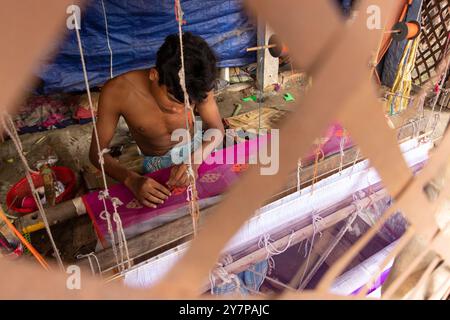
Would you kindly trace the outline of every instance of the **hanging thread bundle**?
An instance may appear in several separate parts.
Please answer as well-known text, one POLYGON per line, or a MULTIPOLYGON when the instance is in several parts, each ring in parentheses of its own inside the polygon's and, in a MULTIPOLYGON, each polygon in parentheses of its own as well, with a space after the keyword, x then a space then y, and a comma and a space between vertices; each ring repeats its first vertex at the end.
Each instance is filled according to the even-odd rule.
MULTIPOLYGON (((187 145, 189 150, 193 150, 191 148, 192 140, 190 132, 189 116, 194 119, 194 113, 189 101, 189 98, 186 87, 185 76, 184 53, 183 44, 182 25, 184 21, 183 18, 184 14, 179 0, 175 0, 175 13, 178 26, 180 49, 181 69, 180 67, 179 75, 180 85, 182 89, 184 97, 186 130, 188 137, 187 145)), ((196 178, 192 166, 192 157, 190 151, 189 151, 187 159, 187 173, 189 180, 189 185, 186 191, 187 193, 187 200, 189 203, 189 212, 192 218, 194 236, 196 236, 198 231, 198 224, 200 216, 200 212, 198 202, 198 196, 196 184, 196 178)), ((196 132, 196 126, 194 121, 194 132, 196 132)))
POLYGON ((88 96, 89 108, 93 125, 93 131, 98 153, 98 161, 102 177, 104 190, 99 193, 99 200, 103 201, 104 211, 104 216, 107 222, 108 228, 108 232, 111 238, 111 244, 115 257, 117 265, 120 271, 125 271, 125 265, 124 261, 127 261, 129 267, 131 266, 130 257, 129 258, 126 238, 123 229, 120 216, 117 210, 119 204, 111 199, 106 179, 106 175, 104 167, 104 154, 108 153, 109 149, 101 149, 98 133, 96 126, 96 117, 94 111, 90 89, 89 81, 84 56, 81 38, 78 25, 78 20, 74 13, 75 29, 80 55, 83 73, 87 96, 88 96), (121 256, 119 261, 119 258, 114 233, 112 226, 111 217, 105 200, 110 200, 114 210, 113 219, 116 225, 116 229, 119 242, 121 256), (122 250, 124 246, 126 249, 122 250))

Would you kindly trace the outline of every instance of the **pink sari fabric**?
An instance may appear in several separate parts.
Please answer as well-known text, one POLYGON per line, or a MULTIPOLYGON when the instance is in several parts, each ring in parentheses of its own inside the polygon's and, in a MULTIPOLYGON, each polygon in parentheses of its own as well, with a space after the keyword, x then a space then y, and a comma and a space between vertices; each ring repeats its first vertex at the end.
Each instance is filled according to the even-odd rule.
MULTIPOLYGON (((211 154, 205 162, 200 165, 198 170, 197 187, 199 200, 210 198, 224 193, 248 167, 248 163, 254 163, 252 157, 256 157, 258 153, 258 144, 261 146, 266 145, 270 135, 255 138, 218 151, 211 154), (226 164, 230 161, 230 155, 240 160, 237 164, 226 164), (216 159, 216 163, 209 164, 211 159, 216 159), (217 160, 222 158, 224 161, 217 160)), ((121 217, 124 230, 135 225, 148 221, 158 216, 166 214, 187 205, 187 196, 185 187, 172 190, 172 195, 161 205, 154 209, 143 206, 123 184, 116 184, 109 189, 110 196, 118 198, 123 204, 117 209, 121 217)), ((99 192, 93 192, 86 195, 82 198, 100 239, 105 246, 105 237, 108 233, 106 219, 105 221, 103 203, 99 198, 99 192)), ((338 152, 340 148, 340 138, 339 133, 343 129, 338 125, 333 125, 328 131, 326 141, 321 148, 325 156, 338 152)), ((146 175, 162 184, 166 183, 169 177, 171 168, 166 168, 146 175)), ((113 213, 111 201, 106 200, 108 212, 113 213)), ((316 152, 312 152, 306 159, 314 159, 316 152)), ((351 141, 347 139, 347 145, 351 141)))
MULTIPOLYGON (((267 136, 263 136, 258 139, 249 140, 221 150, 211 154, 206 161, 199 166, 197 182, 197 190, 199 199, 204 199, 216 196, 225 192, 228 187, 236 181, 241 173, 247 169, 250 155, 256 155, 258 148, 258 140, 260 144, 267 142, 267 136), (234 158, 240 157, 242 164, 226 164, 227 158, 227 156, 234 155, 234 158), (209 164, 211 159, 225 159, 225 164, 221 164, 222 162, 209 164)), ((123 203, 118 209, 124 229, 151 219, 157 216, 170 212, 187 204, 187 197, 186 188, 176 188, 172 191, 172 195, 161 205, 154 209, 146 207, 140 204, 130 191, 122 184, 117 184, 109 189, 110 196, 118 198, 123 203)), ((107 233, 107 224, 103 213, 104 209, 102 201, 99 200, 99 192, 94 192, 84 196, 83 201, 93 222, 100 239, 104 240, 107 233)), ((168 180, 171 168, 167 168, 145 175, 164 185, 168 180)), ((108 211, 112 214, 113 210, 112 203, 108 199, 107 204, 108 211)))

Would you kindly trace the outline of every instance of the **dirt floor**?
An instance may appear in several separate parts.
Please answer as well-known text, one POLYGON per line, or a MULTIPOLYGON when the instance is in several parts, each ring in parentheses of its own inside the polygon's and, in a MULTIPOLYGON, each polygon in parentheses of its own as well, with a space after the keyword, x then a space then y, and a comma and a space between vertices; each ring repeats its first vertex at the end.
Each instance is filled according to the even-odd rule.
MULTIPOLYGON (((93 168, 88 159, 88 154, 91 138, 92 124, 73 125, 66 128, 30 134, 20 135, 28 161, 33 169, 37 161, 54 155, 59 159, 58 165, 70 167, 77 175, 77 195, 83 194, 87 192, 86 186, 81 177, 81 172, 94 172, 93 168)), ((295 101, 286 102, 283 94, 290 93, 296 101, 301 99, 306 87, 310 84, 303 74, 292 74, 285 71, 282 81, 288 81, 277 91, 273 90, 264 94, 264 99, 259 103, 254 101, 244 102, 243 98, 258 94, 254 87, 247 88, 242 90, 243 84, 232 85, 217 94, 216 98, 222 117, 226 118, 232 115, 238 104, 242 105, 240 114, 263 107, 272 107, 282 110, 292 110, 296 104, 295 101)), ((53 228, 56 241, 62 252, 63 260, 72 261, 80 253, 87 253, 93 250, 95 243, 95 235, 88 216, 70 220, 53 228)), ((23 167, 10 140, 0 144, 0 202, 9 215, 15 216, 14 212, 6 208, 5 201, 6 194, 13 184, 24 176, 23 167)), ((122 145, 127 146, 130 151, 121 159, 130 166, 139 167, 140 163, 139 157, 125 123, 121 121, 119 127, 113 140, 112 145, 118 146, 122 145)), ((33 244, 42 252, 50 254, 51 248, 46 240, 46 232, 40 231, 32 234, 33 244)), ((434 134, 436 136, 441 134, 449 120, 450 114, 447 109, 442 113, 434 134)), ((404 116, 393 116, 392 120, 396 127, 406 120, 404 116)), ((431 110, 425 110, 426 115, 430 114, 431 110)))

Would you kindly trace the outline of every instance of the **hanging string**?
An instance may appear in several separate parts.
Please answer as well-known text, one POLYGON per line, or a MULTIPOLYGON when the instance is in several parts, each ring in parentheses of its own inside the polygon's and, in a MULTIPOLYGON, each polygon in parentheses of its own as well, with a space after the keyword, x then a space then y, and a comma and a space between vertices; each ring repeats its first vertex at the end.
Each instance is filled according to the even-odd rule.
POLYGON ((40 254, 31 244, 30 242, 25 239, 22 235, 9 220, 0 205, 0 217, 12 232, 18 237, 21 242, 32 254, 44 269, 48 271, 50 270, 50 267, 43 257, 40 254))
POLYGON ((358 146, 354 160, 352 164, 350 175, 351 177, 351 173, 352 174, 357 161, 360 155, 360 151, 361 151, 359 147, 358 146))
POLYGON ((344 149, 346 142, 346 134, 344 129, 340 140, 340 160, 339 169, 339 173, 341 173, 343 168, 343 163, 345 154, 344 149))
POLYGON ((125 255, 128 268, 131 268, 131 261, 129 256, 129 252, 128 248, 127 241, 124 231, 121 219, 117 209, 121 205, 123 205, 119 198, 115 197, 114 196, 111 200, 113 205, 113 219, 117 226, 118 235, 119 241, 119 248, 121 252, 122 261, 123 263, 123 256, 125 255), (124 250, 125 252, 122 251, 124 250))
POLYGON ((102 271, 101 266, 97 257, 93 252, 91 252, 87 254, 80 254, 75 258, 80 259, 87 258, 90 265, 91 271, 93 276, 97 275, 96 274, 94 267, 94 266, 91 259, 93 258, 95 261, 97 265, 99 272, 100 278, 102 275, 102 271))
POLYGON ((313 194, 314 188, 315 183, 317 179, 318 170, 318 166, 319 162, 325 158, 324 152, 323 151, 320 145, 319 145, 316 151, 315 158, 313 174, 311 186, 311 195, 313 194))
MULTIPOLYGON (((261 127, 261 116, 262 112, 261 103, 263 98, 263 94, 262 92, 264 88, 262 87, 263 85, 263 78, 264 76, 260 74, 260 80, 258 84, 258 135, 260 135, 261 127)), ((264 54, 262 54, 258 53, 258 54, 260 57, 258 64, 261 66, 263 66, 263 64, 264 54)), ((259 143, 258 146, 259 148, 259 143)))
POLYGON ((105 7, 104 0, 101 0, 104 18, 105 28, 106 37, 107 41, 107 45, 110 53, 110 77, 112 80, 113 76, 113 53, 110 42, 109 31, 107 18, 106 11, 105 7))
MULTIPOLYGON (((323 218, 318 213, 314 212, 313 212, 312 216, 312 220, 313 232, 310 243, 308 252, 304 252, 307 253, 307 258, 305 266, 302 275, 300 279, 300 283, 302 283, 308 269, 309 264, 313 246, 314 246, 315 238, 316 234, 319 233, 320 238, 322 235, 322 233, 319 228, 318 225, 323 223, 323 218)), ((306 240, 305 249, 306 250, 308 243, 306 240)))
POLYGON ((278 255, 285 252, 287 250, 288 250, 291 245, 292 239, 293 241, 294 231, 292 231, 285 248, 281 249, 277 249, 273 244, 273 242, 271 242, 271 238, 270 234, 265 234, 259 239, 258 243, 258 247, 261 248, 265 248, 266 252, 266 258, 264 259, 268 260, 269 266, 271 269, 275 268, 275 262, 273 258, 274 255, 278 255))
MULTIPOLYGON (((340 229, 339 233, 336 236, 326 250, 320 256, 319 260, 315 264, 303 281, 301 281, 298 290, 303 290, 309 283, 318 270, 326 260, 329 256, 336 246, 341 240, 347 231, 350 229, 356 218, 363 209, 359 201, 354 198, 355 212, 348 218, 346 223, 344 227, 340 229)), ((305 267, 305 272, 307 269, 305 267)))
POLYGON ((119 263, 119 258, 116 245, 115 237, 112 225, 111 219, 111 215, 108 210, 107 208, 106 201, 107 197, 106 192, 107 191, 103 190, 99 192, 99 200, 101 200, 103 204, 104 209, 100 214, 100 218, 106 221, 107 223, 107 231, 111 238, 111 241, 113 253, 117 264, 120 268, 123 264, 119 263))
POLYGON ((187 145, 188 149, 187 166, 187 173, 189 180, 189 185, 186 191, 187 193, 187 200, 189 203, 189 209, 192 220, 194 235, 196 237, 198 230, 198 224, 200 216, 200 212, 198 202, 198 196, 196 184, 196 178, 192 168, 191 146, 192 140, 190 132, 189 115, 190 115, 193 121, 194 133, 196 132, 196 125, 194 119, 194 113, 189 101, 189 96, 187 92, 185 78, 184 51, 182 30, 183 18, 184 14, 179 0, 175 0, 176 18, 178 22, 178 27, 180 47, 180 51, 181 67, 179 73, 180 85, 182 89, 184 97, 186 130, 188 137, 187 145))
POLYGON ((25 175, 31 191, 34 200, 38 208, 39 213, 43 222, 51 244, 53 248, 57 261, 61 271, 65 271, 64 265, 61 258, 60 253, 57 247, 52 234, 47 218, 45 211, 42 204, 38 193, 36 189, 32 178, 30 173, 37 173, 30 168, 27 160, 24 155, 23 147, 20 139, 15 128, 14 122, 9 115, 5 113, 0 116, 1 125, 10 137, 16 149, 24 167, 25 171, 25 175))
MULTIPOLYGON (((94 112, 92 100, 84 55, 78 24, 77 18, 74 13, 75 29, 76 35, 79 49, 83 73, 86 90, 88 98, 90 112, 93 125, 93 131, 98 152, 98 160, 102 175, 103 183, 104 190, 99 193, 99 198, 103 203, 105 215, 107 221, 108 227, 108 232, 111 238, 111 243, 116 260, 117 265, 123 266, 124 265, 119 263, 119 259, 117 254, 117 250, 115 241, 114 232, 112 228, 111 219, 106 203, 106 199, 110 199, 109 191, 106 179, 106 175, 104 167, 104 154, 110 151, 107 149, 101 149, 98 133, 96 125, 96 117, 94 112)), ((116 222, 116 229, 119 235, 123 233, 121 220, 120 222, 116 222)), ((120 216, 117 213, 115 221, 120 221, 120 216)), ((121 258, 123 262, 123 255, 121 258)), ((114 208, 114 202, 113 205, 114 208)))

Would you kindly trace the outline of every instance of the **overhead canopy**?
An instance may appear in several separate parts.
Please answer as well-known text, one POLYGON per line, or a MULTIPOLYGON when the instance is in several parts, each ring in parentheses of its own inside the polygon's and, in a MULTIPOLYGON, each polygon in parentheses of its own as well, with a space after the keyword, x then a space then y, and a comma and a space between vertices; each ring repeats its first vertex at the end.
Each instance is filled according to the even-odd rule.
MULTIPOLYGON (((108 47, 106 30, 108 31, 112 55, 113 76, 135 69, 140 69, 152 66, 158 49, 167 35, 178 32, 174 11, 174 1, 136 0, 103 0, 104 8, 101 1, 91 1, 87 7, 81 9, 81 35, 91 87, 100 85, 110 78, 110 52, 108 47), (108 28, 106 28, 104 11, 106 15, 108 28)), ((243 9, 241 0, 189 0, 181 2, 186 23, 183 29, 204 37, 219 57, 219 66, 238 66, 250 63, 255 61, 255 53, 247 53, 246 48, 256 44, 256 36, 254 25, 243 9)), ((80 91, 85 90, 75 30, 67 30, 67 35, 60 47, 56 58, 41 70, 40 77, 43 81, 38 91, 42 93, 80 91)), ((68 9, 69 24, 72 16, 68 9)))
MULTIPOLYGON (((110 78, 111 53, 108 47, 108 36, 112 54, 112 68, 114 76, 133 70, 150 67, 154 64, 157 51, 167 35, 179 32, 175 18, 174 1, 146 0, 99 0, 90 2, 87 7, 81 8, 80 31, 91 86, 101 85, 110 78)), ((181 3, 186 23, 183 30, 192 32, 205 38, 215 51, 219 59, 219 67, 240 66, 257 61, 255 52, 246 53, 246 48, 256 45, 256 33, 254 21, 247 14, 243 8, 243 0, 183 0, 181 3)), ((65 28, 66 38, 56 50, 57 54, 53 60, 45 63, 38 75, 43 80, 36 92, 46 94, 57 92, 85 91, 75 30, 65 28)), ((337 0, 345 11, 349 10, 352 0, 337 0)), ((67 11, 68 25, 73 19, 70 7, 67 11)))

